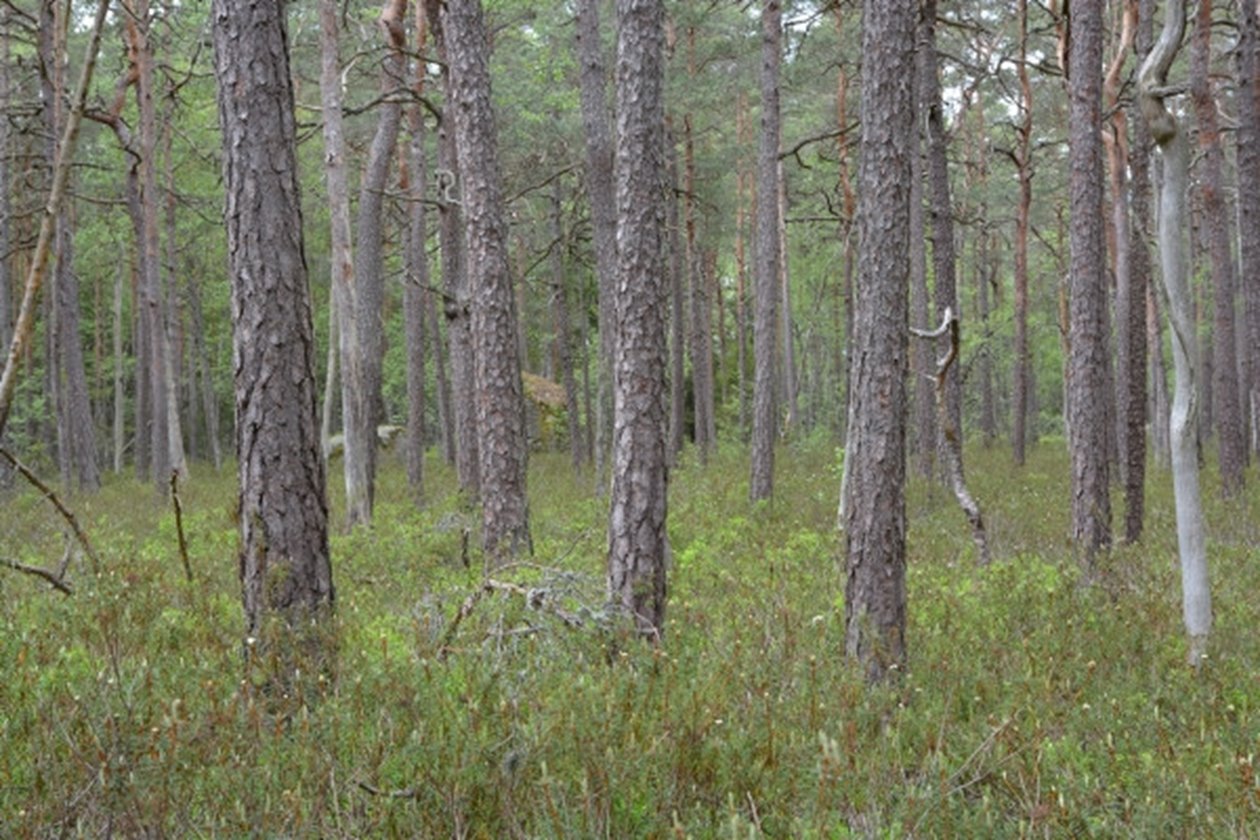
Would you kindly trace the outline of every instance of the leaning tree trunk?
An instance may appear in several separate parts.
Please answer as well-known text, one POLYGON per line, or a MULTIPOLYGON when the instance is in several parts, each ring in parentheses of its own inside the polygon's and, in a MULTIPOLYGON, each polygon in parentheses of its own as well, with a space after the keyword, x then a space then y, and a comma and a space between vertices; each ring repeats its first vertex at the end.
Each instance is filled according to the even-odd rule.
POLYGON ((776 360, 775 331, 779 265, 779 176, 778 157, 780 141, 779 69, 781 61, 781 3, 777 0, 766 0, 762 11, 761 118, 756 215, 754 326, 753 346, 754 366, 753 424, 751 450, 750 497, 754 502, 772 497, 774 472, 774 447, 776 435, 776 360))
POLYGON ((314 674, 321 664, 321 638, 313 623, 332 608, 334 592, 329 555, 325 472, 320 450, 314 357, 315 349, 295 151, 296 129, 283 3, 276 0, 215 0, 211 14, 222 141, 225 208, 233 321, 237 469, 239 485, 240 573, 248 635, 259 640, 257 661, 267 668, 271 652, 276 654, 275 678, 286 686, 300 668, 314 674), (302 653, 316 656, 316 663, 302 662, 302 653), (266 619, 273 615, 282 620, 276 625, 266 619))
POLYGON ((1071 17, 1069 106, 1070 224, 1069 383, 1069 417, 1072 470, 1072 535, 1085 577, 1093 576, 1097 554, 1109 547, 1111 522, 1108 455, 1107 368, 1105 249, 1103 234, 1103 166, 1100 144, 1101 127, 1102 23, 1101 4, 1088 3, 1073 7, 1071 17))
POLYGON ((465 238, 472 306, 472 332, 475 359, 474 378, 482 502, 483 545, 492 563, 501 562, 531 550, 526 492, 527 455, 517 330, 508 257, 507 232, 499 170, 497 128, 491 100, 488 39, 480 0, 447 0, 441 14, 447 50, 450 100, 446 112, 453 116, 459 167, 464 179, 465 238))
POLYGON ((1199 0, 1191 57, 1190 92, 1198 128, 1198 146, 1201 157, 1200 194, 1213 283, 1214 321, 1212 332, 1214 417, 1216 423, 1222 490, 1227 497, 1236 497, 1242 490, 1246 452, 1239 398, 1235 325, 1235 274, 1224 190, 1224 156, 1210 76, 1211 48, 1212 0, 1199 0))
POLYGON ((846 543, 845 652, 861 666, 868 681, 880 681, 905 662, 906 595, 905 582, 905 377, 908 336, 910 134, 914 130, 911 76, 914 72, 915 7, 900 0, 866 0, 861 44, 866 95, 862 97, 858 217, 862 226, 856 295, 851 422, 845 456, 847 479, 844 526, 846 543))
POLYGON ((1183 594, 1183 615, 1189 641, 1188 658, 1191 665, 1199 668, 1206 653, 1212 621, 1211 602, 1198 469, 1197 440, 1196 340, 1192 298, 1189 290, 1183 244, 1188 157, 1188 142, 1175 117, 1166 107, 1167 73, 1183 41, 1185 22, 1184 0, 1170 0, 1167 5, 1162 33, 1139 72, 1139 103, 1151 134, 1161 153, 1163 168, 1159 221, 1159 246, 1163 280, 1167 294, 1176 380, 1170 424, 1176 514, 1183 594))
POLYGON ((617 204, 618 273, 616 287, 616 354, 613 471, 608 539, 608 600, 629 617, 639 634, 659 639, 664 627, 668 549, 665 386, 666 342, 665 232, 662 193, 664 185, 664 10, 662 0, 617 0, 618 43, 616 76, 617 116, 615 177, 617 204))

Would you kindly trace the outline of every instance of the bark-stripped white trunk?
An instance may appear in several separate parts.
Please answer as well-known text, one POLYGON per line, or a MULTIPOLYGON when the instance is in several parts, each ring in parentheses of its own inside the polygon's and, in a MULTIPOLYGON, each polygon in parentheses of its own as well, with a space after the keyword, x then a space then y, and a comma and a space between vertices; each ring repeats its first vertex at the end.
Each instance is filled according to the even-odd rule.
POLYGON ((1212 622, 1211 602, 1200 491, 1196 442, 1198 412, 1196 378, 1196 335, 1193 316, 1194 304, 1188 285, 1182 237, 1188 164, 1187 139, 1162 100, 1173 92, 1167 86, 1166 75, 1183 39, 1185 24, 1184 0, 1169 0, 1160 37, 1141 69, 1139 79, 1142 113, 1161 152, 1163 167, 1158 236, 1163 280, 1167 296, 1169 322, 1172 329, 1175 388, 1170 417, 1171 452, 1183 596, 1183 616, 1189 640, 1188 656, 1190 664, 1198 668, 1205 655, 1212 622))

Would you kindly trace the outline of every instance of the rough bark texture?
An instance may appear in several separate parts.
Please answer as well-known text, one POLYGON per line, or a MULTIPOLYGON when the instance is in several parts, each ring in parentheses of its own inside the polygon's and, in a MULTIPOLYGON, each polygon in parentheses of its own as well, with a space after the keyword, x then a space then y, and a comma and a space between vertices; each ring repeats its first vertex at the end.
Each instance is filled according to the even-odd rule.
POLYGON ((1219 128, 1216 103, 1209 76, 1211 69, 1211 34, 1212 0, 1199 0, 1191 54, 1190 91, 1198 129, 1198 145, 1201 158, 1199 178, 1204 228, 1210 260, 1214 302, 1213 345, 1213 414, 1217 431, 1220 471, 1224 495, 1232 497, 1241 493, 1246 455, 1242 417, 1239 402, 1237 351, 1235 327, 1235 272, 1224 188, 1224 151, 1219 128))
MULTIPOLYGON (((700 464, 706 463, 713 444, 710 434, 713 424, 713 401, 712 382, 713 376, 710 316, 710 309, 697 231, 696 173, 692 119, 690 114, 685 114, 684 119, 683 221, 685 233, 685 267, 690 320, 688 338, 692 378, 693 437, 700 464)), ((688 32, 689 48, 689 77, 695 76, 694 47, 694 28, 688 32)))
POLYGON ((1145 413, 1145 388, 1135 387, 1134 380, 1144 380, 1146 375, 1144 279, 1135 290, 1134 279, 1142 269, 1134 266, 1135 236, 1131 219, 1130 156, 1128 133, 1128 108, 1121 107, 1120 90, 1123 69, 1135 38, 1138 8, 1135 0, 1130 0, 1116 9, 1121 18, 1113 56, 1108 66, 1103 85, 1104 104, 1110 114, 1103 133, 1111 194, 1111 229, 1114 255, 1116 342, 1116 433, 1120 458, 1118 464, 1126 498, 1126 540, 1133 534, 1140 535, 1144 503, 1145 413), (1135 343, 1133 332, 1142 334, 1135 343))
POLYGON ((516 323, 507 248, 507 239, 488 62, 489 47, 480 0, 447 0, 442 13, 450 79, 448 115, 453 117, 459 165, 464 181, 465 236, 472 314, 471 326, 475 360, 474 378, 483 518, 483 544, 493 563, 530 550, 526 481, 527 456, 516 323))
POLYGON ((848 433, 845 527, 846 548, 845 653, 858 661, 868 680, 880 680, 905 661, 905 381, 908 333, 910 135, 914 128, 911 77, 914 72, 915 7, 898 0, 866 0, 862 46, 864 96, 861 107, 860 195, 858 213, 861 226, 852 365, 852 427, 848 433))
POLYGON ((1260 453, 1260 16, 1254 3, 1247 0, 1237 0, 1239 37, 1236 53, 1237 65, 1236 97, 1238 118, 1237 159, 1240 271, 1245 316, 1242 399, 1250 433, 1250 451, 1260 453))
MULTIPOLYGON (((942 98, 935 41, 937 0, 923 0, 919 25, 919 99, 922 108, 921 120, 926 132, 925 143, 931 228, 935 316, 937 321, 943 319, 946 309, 961 317, 958 303, 953 215, 947 155, 948 139, 945 132, 942 98)), ((946 385, 947 406, 953 427, 962 435, 961 381, 958 369, 953 367, 947 374, 946 385)), ((949 350, 947 339, 938 343, 937 354, 943 357, 949 350)), ((938 446, 943 450, 949 444, 939 435, 938 446)))
POLYGON ((1072 535, 1085 575, 1092 575, 1096 555, 1110 545, 1111 520, 1107 434, 1108 426, 1106 368, 1109 351, 1105 329, 1107 303, 1103 211, 1104 174, 1100 140, 1102 128, 1101 106, 1102 28, 1101 4, 1087 3, 1072 7, 1069 97, 1070 234, 1069 385, 1068 401, 1072 471, 1072 535))
MULTIPOLYGON (((418 101, 408 105, 407 114, 410 137, 409 152, 408 219, 406 263, 407 277, 403 297, 407 367, 408 414, 405 447, 408 482, 416 501, 422 501, 424 494, 424 459, 426 444, 426 300, 429 296, 430 279, 426 246, 427 240, 427 159, 425 148, 424 106, 418 101)), ((416 2, 416 50, 423 55, 427 33, 422 3, 416 2)), ((424 95, 425 62, 417 59, 414 63, 412 88, 418 97, 424 95)))
POLYGON ((598 289, 598 314, 600 345, 597 408, 594 420, 596 486, 602 488, 610 442, 613 377, 613 349, 615 345, 615 317, 614 294, 617 271, 617 221, 614 179, 614 144, 609 125, 609 110, 606 89, 606 75, 598 13, 599 0, 580 0, 577 4, 577 43, 581 112, 586 151, 586 184, 593 228, 598 289))
POLYGON ((779 70, 781 59, 781 5, 779 0, 766 0, 762 11, 761 122, 757 175, 756 238, 753 356, 754 370, 753 425, 751 443, 750 495, 752 502, 770 498, 773 492, 774 448, 777 431, 776 392, 776 351, 775 332, 779 271, 779 176, 778 157, 780 137, 779 70))
POLYGON ((296 636, 304 636, 300 626, 332 607, 334 592, 329 557, 324 465, 320 454, 314 358, 315 351, 295 154, 295 121, 283 4, 275 0, 215 0, 212 10, 219 115, 222 137, 233 334, 237 467, 239 484, 240 574, 248 633, 255 637, 269 613, 281 613, 296 636))
MULTIPOLYGON (((1128 115, 1132 120, 1132 141, 1129 154, 1131 231, 1128 289, 1127 340, 1120 343, 1128 360, 1120 365, 1128 370, 1127 387, 1120 395, 1123 417, 1128 429, 1124 450, 1126 491, 1125 540, 1134 543, 1141 538, 1144 523, 1146 462, 1147 444, 1145 426, 1148 415, 1147 360, 1148 307, 1147 300, 1152 274, 1151 258, 1148 244, 1152 228, 1150 162, 1151 138, 1145 122, 1132 106, 1128 115)), ((1138 8, 1135 42, 1139 67, 1149 53, 1153 39, 1153 0, 1127 1, 1138 8)))
POLYGON ((333 370, 340 367, 343 437, 344 441, 342 465, 346 499, 345 506, 347 523, 351 526, 371 520, 371 467, 376 441, 370 418, 365 415, 368 405, 364 395, 364 375, 358 319, 354 316, 358 308, 359 287, 356 280, 352 246, 351 219, 345 140, 343 132, 341 74, 339 56, 338 7, 335 0, 321 0, 319 11, 321 26, 321 61, 320 88, 323 111, 324 170, 328 194, 330 227, 330 308, 330 344, 336 342, 339 365, 329 364, 329 387, 334 383, 333 370))
MULTIPOLYGON (((908 221, 909 237, 911 323, 926 327, 931 323, 926 265, 927 256, 924 205, 924 166, 920 131, 916 127, 911 133, 908 152, 911 162, 908 221)), ((924 478, 932 477, 936 459, 937 437, 935 402, 933 385, 934 367, 933 344, 917 342, 909 346, 910 369, 913 380, 914 425, 913 448, 918 474, 924 478)), ((912 100, 919 113, 917 74, 912 80, 912 100)))
MULTIPOLYGON (((0 352, 7 352, 12 338, 13 305, 10 248, 12 225, 10 190, 11 173, 9 163, 9 120, 0 120, 0 352)), ((9 71, 10 54, 9 23, 9 13, 6 7, 0 10, 0 112, 7 112, 11 97, 9 71)), ((7 463, 0 465, 0 489, 9 486, 13 473, 7 463)), ((0 432, 0 446, 5 446, 5 437, 0 432)))
POLYGON ((609 524, 608 583, 609 602, 632 618, 638 632, 658 639, 664 627, 668 541, 666 529, 667 491, 665 389, 666 340, 665 329, 665 234, 662 195, 664 185, 664 10, 661 0, 617 0, 618 42, 616 72, 617 110, 616 188, 618 267, 615 299, 617 326, 612 488, 609 524))
POLYGON ((1166 9, 1163 30, 1139 73, 1140 105, 1150 133, 1160 149, 1163 166, 1163 179, 1160 197, 1159 240, 1162 275, 1168 299, 1176 382, 1170 420, 1173 477, 1183 596, 1183 617, 1188 637, 1188 661, 1198 668, 1206 651, 1212 619, 1204 527, 1198 470, 1195 322, 1183 248, 1189 145, 1174 115, 1166 109, 1161 90, 1167 87, 1167 74, 1184 37, 1184 0, 1170 0, 1166 9))
POLYGON ((682 270, 684 258, 679 215, 679 179, 677 155, 672 132, 667 129, 666 140, 670 190, 666 198, 666 219, 668 242, 668 284, 670 307, 670 407, 668 456, 672 462, 676 461, 684 446, 686 433, 685 316, 682 270))

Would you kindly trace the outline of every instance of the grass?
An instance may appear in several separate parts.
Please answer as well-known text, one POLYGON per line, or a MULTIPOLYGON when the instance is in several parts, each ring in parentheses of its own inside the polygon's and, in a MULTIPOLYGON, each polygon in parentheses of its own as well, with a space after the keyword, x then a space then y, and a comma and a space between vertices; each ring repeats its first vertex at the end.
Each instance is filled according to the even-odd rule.
MULTIPOLYGON (((1205 474, 1216 618, 1211 660, 1199 675, 1185 667, 1169 475, 1151 470, 1146 540, 1111 552, 1094 587, 1081 588, 1067 542, 1067 459, 1061 443, 1045 442, 1018 471, 1005 451, 968 451, 969 477, 991 527, 996 564, 976 569, 967 523, 944 490, 917 481, 909 488, 909 666, 896 684, 869 690, 844 657, 839 540, 833 529, 839 476, 833 447, 814 441, 781 449, 773 504, 748 506, 745 452, 724 447, 704 470, 688 460, 672 477, 670 518, 673 559, 665 646, 620 645, 612 663, 601 619, 604 510, 587 476, 574 480, 562 456, 538 455, 531 468, 536 563, 500 575, 551 597, 586 621, 577 631, 512 595, 487 594, 452 635, 450 656, 439 656, 448 625, 481 574, 462 563, 463 511, 444 467, 431 462, 429 505, 410 503, 399 465, 386 463, 373 529, 333 537, 338 663, 316 702, 292 704, 284 715, 250 689, 243 666, 231 475, 196 471, 183 496, 195 582, 183 581, 172 515, 147 488, 124 478, 72 503, 103 555, 103 574, 73 565, 74 596, 62 597, 34 578, 5 571, 0 587, 0 836, 407 837, 777 837, 1260 836, 1260 788, 1252 765, 1260 746, 1260 572, 1254 480, 1245 500, 1222 503, 1214 473, 1205 474)), ((60 528, 40 499, 28 494, 5 499, 0 556, 53 567, 64 550, 60 528)))

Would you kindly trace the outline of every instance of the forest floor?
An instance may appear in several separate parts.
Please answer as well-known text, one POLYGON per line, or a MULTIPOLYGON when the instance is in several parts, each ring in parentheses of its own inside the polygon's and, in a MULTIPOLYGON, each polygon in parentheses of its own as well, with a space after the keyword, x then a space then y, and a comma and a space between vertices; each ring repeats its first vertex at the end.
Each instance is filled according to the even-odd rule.
MULTIPOLYGON (((1150 469, 1146 538, 1110 552, 1093 586, 1083 587, 1068 544, 1068 460, 1061 442, 1049 441, 1016 470, 1006 449, 968 449, 969 480, 989 522, 995 563, 978 569, 966 520, 946 491, 916 479, 909 490, 908 666, 895 682, 870 690, 843 656, 841 553, 835 525, 840 462, 832 443, 803 441, 780 450, 774 503, 748 506, 746 451, 726 447, 703 469, 689 460, 673 475, 669 510, 673 554, 664 645, 614 643, 601 614, 605 509, 588 476, 575 480, 562 455, 536 455, 530 471, 535 557, 492 574, 504 587, 486 592, 475 548, 465 567, 462 529, 473 521, 452 493, 449 470, 430 459, 428 506, 413 505, 395 457, 386 457, 374 527, 333 538, 337 664, 289 703, 254 691, 243 663, 232 473, 197 468, 181 494, 194 582, 185 582, 173 514, 146 485, 116 478, 97 496, 70 499, 101 556, 99 576, 79 559, 68 570, 74 593, 65 597, 34 577, 0 568, 0 836, 341 837, 769 837, 1260 836, 1260 596, 1260 483, 1253 474, 1244 500, 1223 503, 1214 471, 1204 474, 1216 623, 1208 661, 1198 674, 1186 665, 1169 475, 1150 469), (457 627, 451 624, 471 594, 481 591, 457 627)), ((3 498, 0 557, 54 569, 65 551, 60 521, 38 495, 3 498)))

